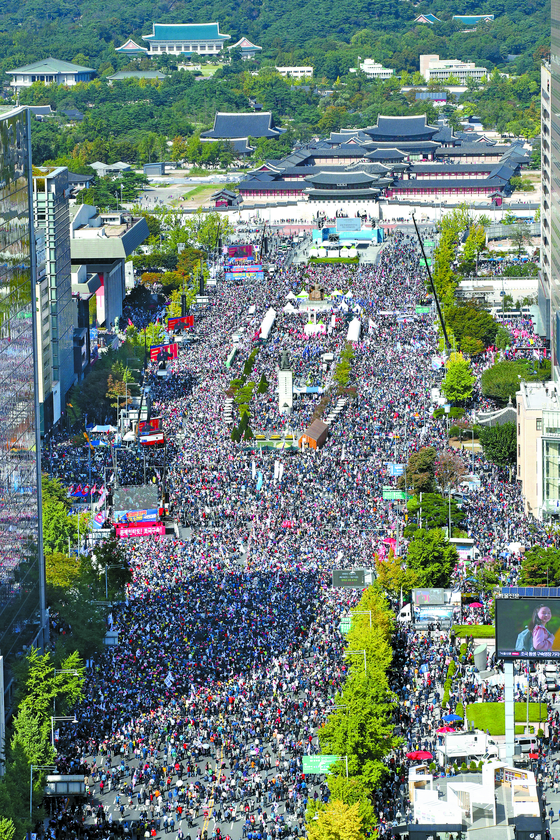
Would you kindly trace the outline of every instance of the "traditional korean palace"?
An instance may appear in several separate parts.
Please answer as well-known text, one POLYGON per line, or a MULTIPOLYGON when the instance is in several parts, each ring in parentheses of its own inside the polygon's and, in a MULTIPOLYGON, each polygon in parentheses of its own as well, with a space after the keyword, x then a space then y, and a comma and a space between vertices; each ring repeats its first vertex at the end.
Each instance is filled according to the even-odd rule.
POLYGON ((251 153, 254 149, 249 143, 249 138, 277 139, 286 129, 278 129, 273 126, 272 113, 262 111, 258 113, 249 112, 245 113, 216 112, 213 129, 201 133, 201 142, 222 141, 230 142, 236 154, 240 157, 251 153))
POLYGON ((199 24, 164 24, 154 23, 152 33, 142 36, 142 40, 148 42, 148 56, 152 56, 167 53, 178 55, 182 54, 186 55, 194 53, 201 55, 217 55, 222 49, 226 41, 230 40, 231 36, 220 32, 218 22, 199 24))
POLYGON ((424 115, 404 117, 379 116, 377 126, 333 132, 328 139, 305 145, 281 160, 269 160, 248 174, 237 189, 244 200, 289 200, 307 199, 315 201, 351 200, 361 202, 379 198, 425 199, 430 200, 440 197, 487 197, 506 196, 511 192, 510 179, 529 164, 529 154, 520 141, 511 145, 497 145, 473 133, 468 134, 467 139, 457 136, 447 125, 429 126, 424 115))
MULTIPOLYGON (((166 53, 184 57, 195 55, 217 56, 225 46, 226 41, 231 40, 231 35, 220 33, 219 22, 199 24, 166 24, 156 23, 152 24, 153 32, 142 37, 148 43, 147 47, 141 46, 131 39, 115 49, 117 53, 135 58, 143 56, 152 57, 166 53)), ((239 47, 242 59, 252 59, 263 48, 254 44, 244 36, 233 45, 228 45, 228 51, 239 47)))

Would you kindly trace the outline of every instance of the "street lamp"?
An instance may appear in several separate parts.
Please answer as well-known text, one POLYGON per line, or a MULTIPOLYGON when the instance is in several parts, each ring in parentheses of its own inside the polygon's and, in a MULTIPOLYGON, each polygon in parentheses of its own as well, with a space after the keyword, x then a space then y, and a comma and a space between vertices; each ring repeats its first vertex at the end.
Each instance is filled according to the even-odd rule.
POLYGON ((344 656, 354 655, 358 655, 363 654, 364 660, 364 672, 367 676, 367 666, 366 651, 363 649, 359 650, 348 650, 344 652, 344 656))
MULTIPOLYGON (((58 675, 72 675, 78 677, 82 677, 81 673, 75 669, 58 669, 54 668, 53 670, 55 678, 58 675)), ((56 700, 56 695, 53 699, 53 712, 55 712, 56 700)))
POLYGON ((60 717, 56 716, 51 716, 51 744, 54 750, 54 721, 62 721, 76 723, 78 722, 75 715, 72 717, 64 716, 60 717))

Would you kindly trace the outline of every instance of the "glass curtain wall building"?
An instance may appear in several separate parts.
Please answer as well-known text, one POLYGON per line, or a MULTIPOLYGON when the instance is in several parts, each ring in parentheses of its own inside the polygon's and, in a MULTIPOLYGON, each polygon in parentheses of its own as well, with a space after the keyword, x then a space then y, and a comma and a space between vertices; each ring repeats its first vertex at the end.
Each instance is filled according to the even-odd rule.
MULTIPOLYGON (((74 311, 72 298, 71 277, 70 228, 68 193, 68 171, 65 166, 54 169, 35 169, 33 179, 34 207, 34 220, 37 234, 44 233, 45 240, 49 319, 47 355, 50 355, 50 388, 43 374, 40 389, 41 429, 43 433, 49 430, 60 418, 65 409, 67 393, 75 382, 74 367, 74 311)), ((43 344, 39 341, 39 369, 43 371, 43 344)))
MULTIPOLYGON (((42 548, 40 468, 40 444, 37 425, 38 399, 35 342, 36 325, 35 310, 35 291, 36 269, 31 172, 30 116, 26 107, 0 113, 0 238, 1 242, 0 277, 0 654, 6 667, 23 646, 34 643, 42 647, 48 629, 46 621, 44 560, 42 548)), ((10 674, 4 674, 8 685, 10 674)))

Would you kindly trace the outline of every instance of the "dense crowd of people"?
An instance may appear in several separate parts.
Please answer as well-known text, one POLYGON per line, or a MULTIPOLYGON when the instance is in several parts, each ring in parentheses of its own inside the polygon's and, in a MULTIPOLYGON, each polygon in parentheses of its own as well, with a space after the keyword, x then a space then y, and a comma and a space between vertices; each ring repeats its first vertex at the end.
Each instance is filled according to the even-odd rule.
MULTIPOLYGON (((125 602, 112 611, 120 642, 88 667, 84 699, 76 711, 78 723, 61 726, 58 744, 60 769, 86 776, 89 795, 85 810, 69 805, 52 816, 53 840, 73 835, 91 840, 115 836, 155 837, 171 831, 181 838, 272 840, 302 836, 308 799, 329 799, 324 778, 302 775, 302 757, 319 751, 317 732, 346 676, 339 620, 358 600, 358 590, 331 588, 332 568, 372 567, 375 552, 385 553, 387 536, 404 523, 402 510, 383 500, 383 486, 391 482, 389 463, 403 464, 420 446, 448 447, 445 425, 432 417, 431 389, 442 375, 431 362, 438 354, 438 332, 414 307, 426 295, 418 248, 413 239, 396 232, 373 264, 300 267, 273 253, 277 269, 270 282, 235 285, 219 280, 209 309, 197 314, 194 333, 163 381, 152 378, 152 414, 160 416, 170 450, 165 481, 180 537, 127 540, 126 551, 134 575, 125 602), (283 448, 258 447, 252 439, 235 444, 224 418, 224 403, 232 379, 239 377, 251 349, 259 348, 250 380, 267 379, 270 389, 250 400, 252 433, 302 434, 332 382, 352 317, 361 320, 361 335, 354 344, 347 400, 322 449, 297 452, 286 439, 283 448), (297 381, 314 383, 322 393, 299 395, 289 416, 281 413, 276 389, 281 351, 287 353, 297 381), (317 336, 305 335, 309 311, 301 302, 285 309, 289 301, 316 282, 331 299, 318 315, 326 330, 317 336), (277 312, 269 340, 258 343, 258 328, 269 306, 277 312), (234 332, 244 336, 231 370, 225 368, 234 332)), ((444 707, 445 666, 459 654, 446 632, 423 633, 401 626, 394 636, 393 687, 399 698, 395 722, 404 739, 403 748, 389 757, 386 782, 373 794, 379 820, 379 837, 411 813, 406 783, 407 753, 412 748, 435 750, 442 717, 461 702, 482 694, 472 669, 444 707)), ((484 557, 498 559, 503 582, 515 580, 519 555, 514 543, 528 546, 548 539, 541 526, 525 517, 518 489, 503 472, 475 458, 482 491, 464 496, 464 525, 484 557)), ((53 442, 52 471, 69 484, 90 475, 90 463, 75 462, 62 442, 53 442)), ((136 451, 118 453, 118 483, 139 483, 143 470, 136 451)), ((116 469, 110 451, 93 456, 91 478, 109 482, 116 469)), ((466 568, 459 564, 454 572, 454 586, 466 586, 466 568)), ((335 388, 323 407, 325 417, 336 403, 335 388)), ((497 685, 485 697, 502 697, 497 685)))

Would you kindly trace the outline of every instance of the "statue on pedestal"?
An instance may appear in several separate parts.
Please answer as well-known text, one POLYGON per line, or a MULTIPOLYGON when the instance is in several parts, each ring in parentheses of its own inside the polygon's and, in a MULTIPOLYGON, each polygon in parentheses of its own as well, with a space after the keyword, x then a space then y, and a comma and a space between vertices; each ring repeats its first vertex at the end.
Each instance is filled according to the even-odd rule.
POLYGON ((324 299, 324 288, 320 287, 318 282, 316 280, 313 286, 309 293, 309 301, 320 301, 324 299))

